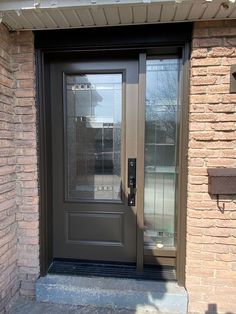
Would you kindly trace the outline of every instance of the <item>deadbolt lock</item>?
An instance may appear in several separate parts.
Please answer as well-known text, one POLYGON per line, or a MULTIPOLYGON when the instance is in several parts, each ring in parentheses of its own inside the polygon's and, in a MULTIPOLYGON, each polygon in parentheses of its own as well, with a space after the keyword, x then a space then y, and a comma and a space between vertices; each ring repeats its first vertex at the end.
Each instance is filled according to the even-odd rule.
POLYGON ((136 159, 134 158, 129 158, 128 161, 128 187, 131 188, 136 188, 136 159))
POLYGON ((133 194, 128 194, 128 206, 135 206, 135 194, 131 193, 133 194))
POLYGON ((128 206, 135 206, 135 201, 136 183, 136 158, 129 158, 128 161, 128 186, 130 189, 130 194, 128 194, 128 206))

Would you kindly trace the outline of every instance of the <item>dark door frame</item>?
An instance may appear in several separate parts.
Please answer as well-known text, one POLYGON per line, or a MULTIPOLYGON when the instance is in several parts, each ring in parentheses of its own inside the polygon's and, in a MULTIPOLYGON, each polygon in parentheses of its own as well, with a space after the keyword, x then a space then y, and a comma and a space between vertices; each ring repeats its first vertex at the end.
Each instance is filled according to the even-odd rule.
MULTIPOLYGON (((181 209, 178 214, 177 229, 178 230, 176 267, 178 284, 185 286, 186 233, 187 186, 187 171, 188 121, 189 85, 189 69, 190 47, 192 31, 192 23, 182 23, 180 24, 171 24, 136 26, 81 29, 71 30, 41 31, 35 31, 36 67, 36 74, 37 92, 36 96, 37 104, 37 119, 39 163, 40 209, 40 272, 41 276, 45 276, 52 261, 52 219, 50 210, 52 202, 52 185, 50 171, 51 167, 50 148, 51 150, 50 135, 50 109, 48 105, 50 98, 49 90, 47 88, 50 79, 49 66, 49 62, 50 56, 55 53, 64 53, 69 51, 80 52, 88 52, 92 53, 110 50, 118 52, 137 50, 144 53, 140 54, 140 69, 143 65, 142 62, 145 52, 150 51, 156 51, 165 53, 174 49, 179 51, 182 55, 183 64, 182 69, 182 83, 181 98, 182 108, 181 112, 179 170, 180 175, 178 185, 178 208, 181 209)), ((144 98, 144 89, 140 88, 140 99, 144 98)), ((139 122, 143 124, 142 119, 143 113, 141 112, 139 116, 139 122)), ((138 222, 142 222, 142 214, 138 214, 138 222)), ((136 251, 141 257, 141 248, 136 251)), ((138 239, 142 238, 142 234, 137 234, 138 239)), ((140 201, 142 201, 142 195, 140 195, 140 201)), ((139 158, 143 158, 142 153, 139 158)), ((142 75, 139 79, 143 80, 142 75)))

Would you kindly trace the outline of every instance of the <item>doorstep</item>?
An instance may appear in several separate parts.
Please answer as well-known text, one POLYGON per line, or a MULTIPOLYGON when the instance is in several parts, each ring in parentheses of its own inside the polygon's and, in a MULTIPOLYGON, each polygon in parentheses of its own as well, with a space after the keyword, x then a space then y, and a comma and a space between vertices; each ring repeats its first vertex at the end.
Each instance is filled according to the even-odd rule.
POLYGON ((183 314, 187 313, 187 294, 186 290, 175 282, 154 281, 131 279, 112 278, 57 275, 49 275, 41 277, 37 280, 36 287, 36 298, 37 302, 47 302, 59 304, 65 304, 83 306, 94 306, 106 308, 123 309, 156 313, 162 313, 183 314))

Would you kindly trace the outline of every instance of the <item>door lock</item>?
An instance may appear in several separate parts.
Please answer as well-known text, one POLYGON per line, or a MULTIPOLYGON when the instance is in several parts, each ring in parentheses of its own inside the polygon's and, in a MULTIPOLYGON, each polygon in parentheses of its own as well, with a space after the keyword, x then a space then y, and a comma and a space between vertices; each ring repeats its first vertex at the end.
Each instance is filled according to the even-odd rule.
POLYGON ((128 195, 128 206, 135 206, 135 201, 136 183, 136 158, 129 158, 128 161, 128 187, 130 188, 130 192, 128 195))
POLYGON ((131 188, 136 188, 136 159, 134 158, 129 158, 128 161, 128 187, 131 188))
POLYGON ((131 188, 135 188, 136 186, 135 177, 131 176, 130 178, 129 176, 129 182, 128 186, 131 188))
POLYGON ((128 194, 128 206, 135 206, 135 194, 131 193, 133 194, 128 194))

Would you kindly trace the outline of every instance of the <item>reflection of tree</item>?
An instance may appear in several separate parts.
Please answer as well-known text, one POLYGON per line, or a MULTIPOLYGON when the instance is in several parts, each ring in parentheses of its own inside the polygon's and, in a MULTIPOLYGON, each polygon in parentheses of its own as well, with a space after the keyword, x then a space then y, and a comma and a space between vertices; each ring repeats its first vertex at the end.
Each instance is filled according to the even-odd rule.
POLYGON ((155 89, 152 84, 147 84, 146 103, 146 114, 147 128, 151 128, 152 130, 156 130, 160 137, 164 137, 168 141, 175 142, 176 119, 177 99, 178 90, 177 92, 178 82, 178 66, 177 62, 173 63, 173 62, 163 64, 159 63, 158 66, 156 62, 157 69, 155 75, 157 76, 155 89))
POLYGON ((177 116, 178 94, 178 60, 166 59, 164 60, 153 60, 148 61, 146 102, 146 135, 145 158, 145 223, 145 241, 152 245, 158 244, 168 246, 173 246, 175 199, 175 175, 172 171, 176 165, 176 147, 175 145, 177 116))

